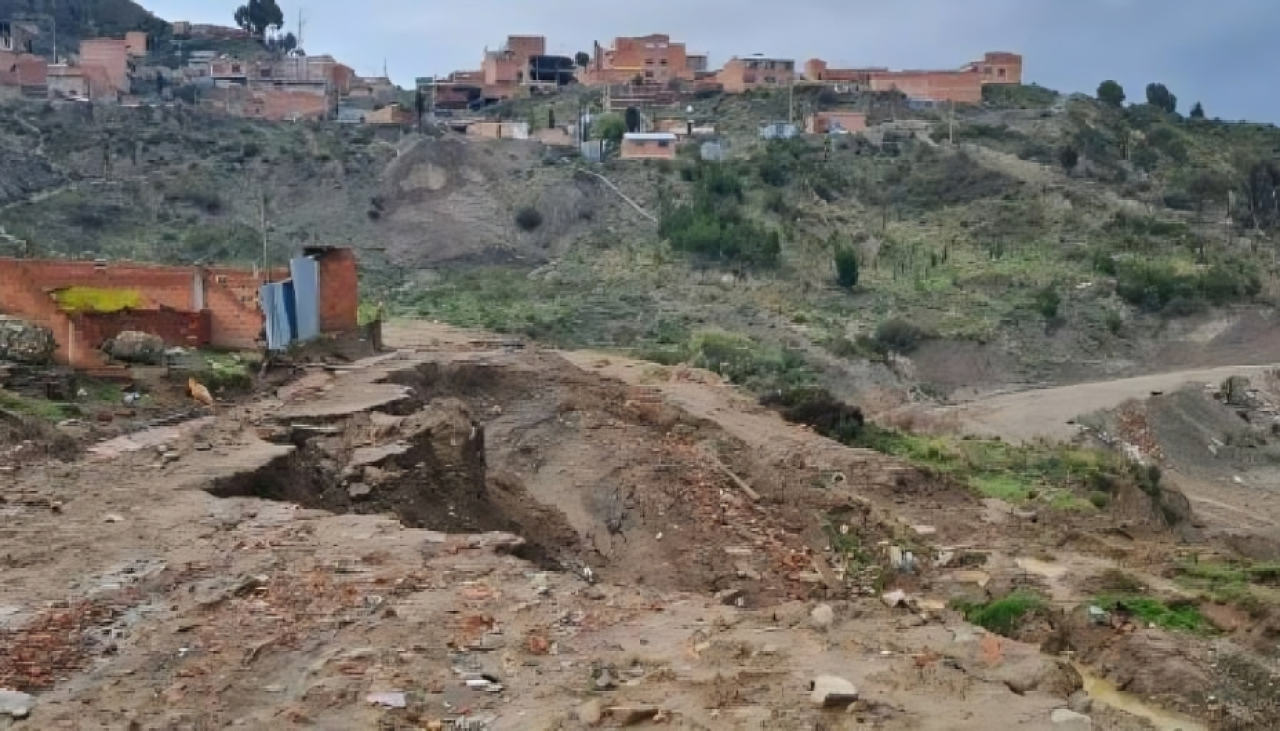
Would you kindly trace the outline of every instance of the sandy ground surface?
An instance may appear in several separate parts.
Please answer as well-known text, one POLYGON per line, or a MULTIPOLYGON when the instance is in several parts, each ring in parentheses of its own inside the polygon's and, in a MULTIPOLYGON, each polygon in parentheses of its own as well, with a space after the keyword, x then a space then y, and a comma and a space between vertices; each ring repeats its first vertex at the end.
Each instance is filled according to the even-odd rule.
MULTIPOLYGON (((1088 581, 1119 564, 1143 577, 1181 549, 1174 538, 1120 513, 1034 521, 878 454, 847 448, 786 423, 703 372, 665 368, 591 353, 558 353, 517 346, 490 335, 415 323, 388 327, 385 340, 399 351, 341 368, 313 368, 280 390, 239 404, 222 404, 200 421, 103 444, 82 459, 20 465, 0 485, 0 686, 28 693, 34 705, 26 719, 0 718, 0 729, 573 729, 616 726, 697 729, 1054 729, 1050 718, 1084 682, 1066 658, 1042 650, 1068 634, 1085 668, 1141 696, 1118 695, 1139 715, 1156 703, 1212 721, 1261 708, 1232 672, 1209 669, 1233 645, 1175 641, 1159 630, 1075 632, 1067 615, 1015 642, 970 626, 946 603, 1026 585, 1046 591, 1063 611, 1087 595, 1088 581), (860 700, 824 708, 811 700, 810 683, 824 674, 855 684, 860 700), (914 572, 896 572, 890 562, 904 550, 919 557, 914 572), (889 607, 880 594, 898 588, 911 598, 911 607, 889 607), (949 562, 971 552, 983 556, 976 566, 949 562), (1134 665, 1169 667, 1169 673, 1139 674, 1134 665)), ((1135 715, 1097 704, 1093 728, 1123 730, 1155 727, 1135 715)))

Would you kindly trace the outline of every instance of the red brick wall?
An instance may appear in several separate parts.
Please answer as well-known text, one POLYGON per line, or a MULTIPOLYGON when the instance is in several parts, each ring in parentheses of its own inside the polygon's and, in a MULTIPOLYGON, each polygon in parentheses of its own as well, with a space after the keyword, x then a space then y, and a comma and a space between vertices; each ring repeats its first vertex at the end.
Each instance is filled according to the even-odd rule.
POLYGON ((982 77, 983 83, 1000 84, 1021 84, 1023 75, 1023 58, 1019 54, 1004 52, 987 52, 982 61, 973 62, 972 66, 982 77))
POLYGON ((125 92, 129 91, 128 67, 126 43, 123 39, 85 39, 80 43, 80 65, 84 67, 97 66, 103 69, 110 84, 115 90, 125 92))
MULTIPOLYGON (((97 264, 93 262, 0 259, 0 312, 29 320, 52 330, 60 346, 55 358, 77 367, 91 367, 103 364, 97 349, 104 340, 128 328, 153 333, 176 345, 187 345, 193 337, 202 344, 229 349, 254 349, 260 346, 264 320, 259 301, 259 289, 267 278, 247 270, 219 267, 204 268, 156 266, 126 263, 97 264), (58 310, 50 292, 69 287, 88 287, 135 290, 140 298, 140 309, 131 312, 69 315, 58 310), (205 312, 197 312, 197 277, 203 281, 205 312)), ((358 326, 358 284, 356 258, 351 250, 339 249, 317 253, 320 282, 320 324, 323 332, 345 332, 358 326)), ((270 271, 270 281, 282 281, 290 277, 286 267, 270 271)))
POLYGON ((199 312, 182 312, 174 310, 141 310, 110 313, 76 313, 70 318, 76 329, 75 345, 78 349, 99 350, 104 342, 126 331, 137 331, 159 336, 168 345, 188 347, 201 347, 210 344, 211 318, 209 311, 199 312))
POLYGON ((511 54, 518 59, 523 59, 526 65, 528 60, 531 56, 546 55, 547 44, 545 36, 523 36, 513 35, 508 37, 506 47, 511 54))
POLYGON ((742 93, 750 89, 786 87, 796 76, 794 62, 777 59, 747 59, 733 58, 725 64, 717 78, 726 93, 742 93), (773 68, 766 67, 768 63, 773 63, 773 68))
POLYGON ((976 104, 982 101, 982 80, 980 74, 967 71, 890 71, 870 73, 870 82, 872 91, 889 91, 895 89, 910 97, 961 103, 976 104))
POLYGON ((318 254, 320 303, 320 330, 325 333, 350 331, 358 327, 358 311, 359 299, 357 265, 354 253, 348 249, 339 249, 318 254))

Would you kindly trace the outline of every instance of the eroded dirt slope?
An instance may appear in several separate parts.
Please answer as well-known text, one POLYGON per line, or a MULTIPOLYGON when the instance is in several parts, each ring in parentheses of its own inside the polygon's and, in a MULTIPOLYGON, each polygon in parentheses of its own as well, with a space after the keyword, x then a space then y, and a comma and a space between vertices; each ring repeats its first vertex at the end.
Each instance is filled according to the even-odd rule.
MULTIPOLYGON (((1109 516, 1032 522, 880 455, 849 449, 785 423, 701 372, 519 347, 479 334, 415 324, 386 334, 402 350, 342 368, 314 370, 271 396, 218 410, 199 422, 103 444, 79 462, 23 465, 0 491, 0 685, 32 694, 36 707, 16 728, 352 728, 423 729, 463 717, 491 729, 568 729, 626 725, 686 728, 1052 729, 1050 718, 1082 684, 1081 676, 1032 632, 1021 643, 981 631, 945 608, 947 600, 1034 585, 1069 603, 1087 577, 1114 565, 1108 550, 1135 565, 1175 546, 1154 528, 1147 543, 1108 534, 1109 516), (809 701, 809 682, 829 673, 857 685, 860 702, 823 709, 809 701), (981 572, 940 559, 936 548, 986 555, 981 572), (917 574, 889 571, 893 546, 921 556, 917 574), (913 597, 912 608, 887 606, 879 594, 898 587, 913 597), (1032 559, 1049 545, 1061 548, 1056 566, 1032 559)), ((1205 702, 1158 681, 1146 691, 1199 716, 1213 715, 1205 702)), ((1107 673, 1120 679, 1129 668, 1106 634, 1081 647, 1115 666, 1107 673)), ((1148 728, 1143 720, 1099 707, 1094 728, 1148 728)), ((1212 657, 1172 643, 1172 653, 1205 674, 1212 657)), ((1144 663, 1160 657, 1159 633, 1140 632, 1144 663)), ((1230 674, 1212 679, 1208 693, 1232 689, 1230 674)), ((1125 516, 1130 536, 1143 534, 1137 512, 1125 516)))

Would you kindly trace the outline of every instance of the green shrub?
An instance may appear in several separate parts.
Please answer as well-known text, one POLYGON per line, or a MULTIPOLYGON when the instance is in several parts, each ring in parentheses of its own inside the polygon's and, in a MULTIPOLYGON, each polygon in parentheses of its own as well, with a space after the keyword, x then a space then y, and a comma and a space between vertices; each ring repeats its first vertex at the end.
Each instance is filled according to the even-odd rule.
POLYGON ((1108 330, 1113 335, 1119 335, 1123 327, 1123 317, 1119 311, 1112 309, 1106 312, 1104 323, 1108 330))
POLYGON ((857 286, 859 279, 859 264, 857 254, 850 247, 839 247, 834 254, 837 274, 837 282, 842 288, 851 289, 857 286))
POLYGON ((914 324, 900 318, 894 318, 883 323, 876 329, 875 340, 878 345, 885 349, 905 354, 912 352, 924 341, 931 337, 925 330, 914 324))
POLYGON ((665 203, 661 212, 659 234, 668 241, 675 250, 711 259, 739 261, 754 266, 775 266, 781 253, 781 235, 775 230, 771 230, 745 215, 742 204, 746 197, 741 181, 728 166, 701 163, 688 169, 690 181, 695 183, 691 201, 677 204, 665 203))
POLYGON ((1220 305, 1249 300, 1261 292, 1261 280, 1245 264, 1238 262, 1219 262, 1200 272, 1180 272, 1171 264, 1154 262, 1132 261, 1117 267, 1117 294, 1126 302, 1153 312, 1162 311, 1175 316, 1190 314, 1202 309, 1204 303, 1220 305))
POLYGON ((515 218, 515 222, 520 229, 526 232, 534 231, 542 225, 544 219, 540 211, 535 208, 530 206, 526 206, 517 211, 515 218))
POLYGON ((1141 596, 1126 595, 1124 596, 1099 596, 1094 603, 1103 609, 1111 612, 1124 611, 1129 613, 1144 624, 1153 624, 1160 628, 1192 632, 1209 632, 1210 625, 1193 602, 1186 600, 1176 600, 1167 604, 1157 599, 1141 596))
POLYGON ((746 336, 716 330, 699 332, 692 337, 688 349, 691 365, 719 373, 731 382, 757 392, 786 388, 794 388, 811 380, 811 375, 802 359, 797 353, 774 344, 758 342, 746 336))
POLYGON ((1040 290, 1035 294, 1034 303, 1036 311, 1049 320, 1057 319, 1061 303, 1061 296, 1053 286, 1049 285, 1040 290))
POLYGON ((773 391, 760 399, 762 405, 779 410, 784 418, 792 423, 803 424, 813 427, 819 434, 844 443, 852 443, 858 439, 865 426, 865 418, 860 408, 844 403, 822 388, 805 387, 773 391))
POLYGON ((954 605, 960 610, 968 621, 1000 635, 1011 636, 1029 616, 1044 611, 1046 607, 1045 601, 1038 595, 1029 592, 1017 591, 1002 598, 983 604, 976 604, 959 602, 954 605))

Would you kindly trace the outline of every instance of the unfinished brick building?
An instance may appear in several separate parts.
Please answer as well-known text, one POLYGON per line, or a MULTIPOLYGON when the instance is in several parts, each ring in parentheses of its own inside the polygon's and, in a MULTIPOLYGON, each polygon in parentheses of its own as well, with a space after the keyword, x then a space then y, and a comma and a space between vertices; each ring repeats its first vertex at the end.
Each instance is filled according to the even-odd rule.
POLYGON ((640 80, 645 83, 662 84, 674 80, 693 81, 699 72, 706 70, 707 59, 705 55, 688 55, 685 43, 672 42, 670 36, 665 34, 653 34, 641 37, 618 37, 611 48, 606 49, 597 42, 593 44, 592 60, 588 66, 579 73, 579 80, 586 85, 602 85, 625 84, 640 80))
MULTIPOLYGON (((104 366, 101 345, 127 329, 151 333, 176 346, 250 350, 264 346, 265 317, 260 300, 260 289, 270 281, 289 280, 290 269, 279 269, 266 273, 227 267, 162 266, 124 262, 60 261, 0 258, 0 313, 24 319, 52 330, 59 346, 54 359, 80 369, 104 366), (69 292, 88 293, 82 297, 107 303, 100 306, 68 305, 64 296, 69 292)), ((357 327, 358 290, 355 255, 348 249, 319 249, 308 252, 318 271, 318 322, 321 333, 347 332, 357 327)))
POLYGON ((908 70, 896 71, 885 68, 833 69, 822 59, 810 59, 805 65, 804 77, 806 81, 848 85, 857 90, 880 91, 898 91, 911 98, 933 101, 973 104, 982 102, 982 87, 987 84, 1020 84, 1022 80, 1022 57, 1017 54, 1002 52, 986 53, 983 60, 969 63, 957 70, 908 70))
POLYGON ((726 93, 741 93, 760 88, 773 88, 784 87, 792 83, 796 77, 796 66, 794 60, 753 56, 744 58, 732 57, 717 75, 716 79, 726 93))

